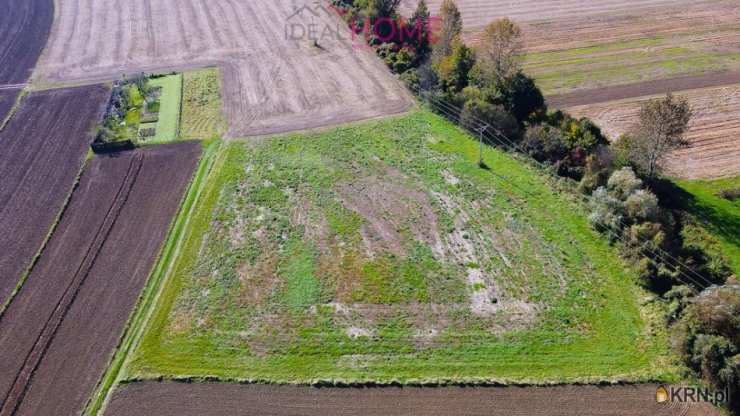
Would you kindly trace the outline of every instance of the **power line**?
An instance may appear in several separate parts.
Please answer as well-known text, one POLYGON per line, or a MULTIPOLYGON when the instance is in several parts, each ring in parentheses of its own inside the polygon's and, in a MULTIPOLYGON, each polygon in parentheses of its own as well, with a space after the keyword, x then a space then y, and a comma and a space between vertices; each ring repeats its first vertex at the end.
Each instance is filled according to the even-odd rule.
MULTIPOLYGON (((647 248, 652 254, 657 255, 660 259, 698 287, 703 289, 714 284, 697 272, 677 259, 669 253, 659 247, 652 247, 648 244, 647 248), (705 285, 683 272, 680 268, 684 268, 706 283, 705 285)), ((511 148, 528 157, 528 160, 533 161, 540 167, 546 171, 551 171, 549 166, 529 156, 526 151, 507 137, 498 129, 484 121, 474 115, 469 115, 472 120, 487 126, 483 134, 489 139, 505 146, 511 148), (495 132, 498 137, 489 134, 485 134, 489 130, 495 132)), ((428 103, 437 105, 437 109, 453 120, 458 120, 462 109, 455 104, 447 102, 439 97, 429 96, 426 91, 421 90, 420 88, 411 86, 410 88, 420 96, 427 95, 428 99, 428 103)), ((629 242, 619 230, 612 230, 616 236, 626 244, 629 242)), ((580 194, 576 194, 586 202, 591 202, 591 197, 580 194)), ((618 221, 622 228, 627 228, 627 224, 619 218, 618 221)), ((645 256, 651 263, 656 264, 651 258, 645 256)), ((685 280, 680 279, 683 283, 691 285, 685 280)), ((642 242, 650 244, 646 239, 642 242)))

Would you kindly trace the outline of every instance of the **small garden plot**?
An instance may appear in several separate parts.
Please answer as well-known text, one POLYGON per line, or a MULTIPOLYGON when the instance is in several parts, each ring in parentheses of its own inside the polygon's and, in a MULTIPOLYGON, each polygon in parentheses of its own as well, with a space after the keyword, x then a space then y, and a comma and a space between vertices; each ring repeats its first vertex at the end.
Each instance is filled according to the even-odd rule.
POLYGON ((153 100, 147 102, 145 106, 145 111, 141 119, 141 124, 139 128, 139 138, 146 143, 163 143, 177 140, 179 135, 180 112, 182 95, 182 74, 176 74, 157 78, 153 78, 150 82, 151 87, 157 90, 157 93, 153 100))
POLYGON ((493 149, 486 149, 487 171, 476 166, 478 143, 444 120, 424 111, 402 117, 324 132, 228 144, 218 158, 185 232, 184 244, 151 321, 127 371, 127 377, 198 376, 305 383, 322 379, 348 382, 437 381, 566 382, 581 381, 671 379, 673 374, 663 334, 651 328, 652 314, 639 306, 640 291, 614 248, 591 228, 583 208, 534 170, 493 149))

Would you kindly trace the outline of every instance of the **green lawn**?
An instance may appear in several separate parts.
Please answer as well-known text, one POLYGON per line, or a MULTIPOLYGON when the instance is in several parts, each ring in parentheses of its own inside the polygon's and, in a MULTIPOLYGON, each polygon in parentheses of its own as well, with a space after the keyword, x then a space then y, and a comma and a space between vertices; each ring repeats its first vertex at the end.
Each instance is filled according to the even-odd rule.
POLYGON ((717 195, 723 190, 740 188, 740 177, 710 181, 678 181, 679 186, 688 193, 688 197, 683 198, 684 208, 695 217, 702 226, 713 236, 717 239, 719 246, 717 251, 726 258, 736 276, 740 276, 740 200, 730 201, 717 195))
POLYGON ((156 127, 156 135, 152 137, 146 138, 143 142, 147 144, 162 143, 170 142, 178 139, 182 93, 182 74, 175 74, 149 80, 151 88, 162 87, 162 93, 160 97, 160 108, 157 122, 153 123, 145 123, 140 126, 140 130, 146 128, 156 127))
POLYGON ((658 309, 639 300, 646 297, 634 284, 634 274, 607 242, 589 226, 584 207, 540 172, 494 149, 486 149, 485 160, 490 170, 477 168, 477 142, 440 117, 422 111, 399 117, 317 133, 295 134, 262 141, 232 142, 222 147, 184 235, 184 243, 140 343, 125 371, 127 378, 214 376, 224 379, 303 383, 325 380, 349 382, 497 381, 523 383, 672 380, 677 376, 658 309))

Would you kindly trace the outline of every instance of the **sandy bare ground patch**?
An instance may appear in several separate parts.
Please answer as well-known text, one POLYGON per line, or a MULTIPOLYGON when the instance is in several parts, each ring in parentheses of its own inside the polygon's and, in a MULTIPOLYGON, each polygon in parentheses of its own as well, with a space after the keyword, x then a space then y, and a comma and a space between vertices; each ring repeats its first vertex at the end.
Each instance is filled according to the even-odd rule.
POLYGON ((39 70, 40 77, 47 82, 83 81, 93 79, 109 79, 128 73, 217 65, 222 68, 225 111, 230 124, 229 137, 267 134, 357 120, 401 112, 410 106, 411 101, 395 79, 371 51, 355 48, 346 27, 334 12, 316 8, 315 2, 296 0, 268 0, 248 1, 226 0, 136 0, 124 3, 113 0, 58 0, 58 13, 47 52, 39 70), (313 24, 321 38, 318 48, 300 34, 313 24), (294 30, 294 38, 285 31, 294 30), (304 6, 310 6, 296 14, 304 6))
POLYGON ((254 415, 412 415, 497 415, 600 416, 613 415, 646 416, 651 415, 714 416, 720 413, 707 405, 660 405, 655 402, 656 385, 620 386, 499 387, 455 387, 433 388, 406 387, 372 388, 321 388, 281 386, 220 384, 140 382, 119 387, 113 397, 106 414, 110 416, 142 416, 172 414, 185 416, 254 415))
MULTIPOLYGON (((687 137, 691 144, 689 148, 675 152, 666 167, 670 174, 687 179, 710 179, 737 175, 740 171, 740 121, 735 115, 740 113, 740 84, 677 92, 689 98, 694 114, 687 137)), ((629 130, 637 120, 640 106, 645 101, 659 96, 644 96, 589 105, 571 107, 566 109, 575 116, 585 116, 594 119, 612 139, 629 130)))

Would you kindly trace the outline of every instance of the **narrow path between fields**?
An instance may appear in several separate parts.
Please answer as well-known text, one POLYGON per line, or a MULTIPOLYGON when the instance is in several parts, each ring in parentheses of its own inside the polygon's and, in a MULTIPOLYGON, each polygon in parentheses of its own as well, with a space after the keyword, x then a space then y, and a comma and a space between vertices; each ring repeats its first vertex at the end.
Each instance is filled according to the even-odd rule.
POLYGON ((593 104, 630 98, 662 94, 672 92, 735 84, 740 83, 740 71, 736 72, 724 72, 710 73, 702 75, 671 78, 587 90, 583 90, 567 94, 546 97, 548 106, 561 109, 567 107, 593 104))

